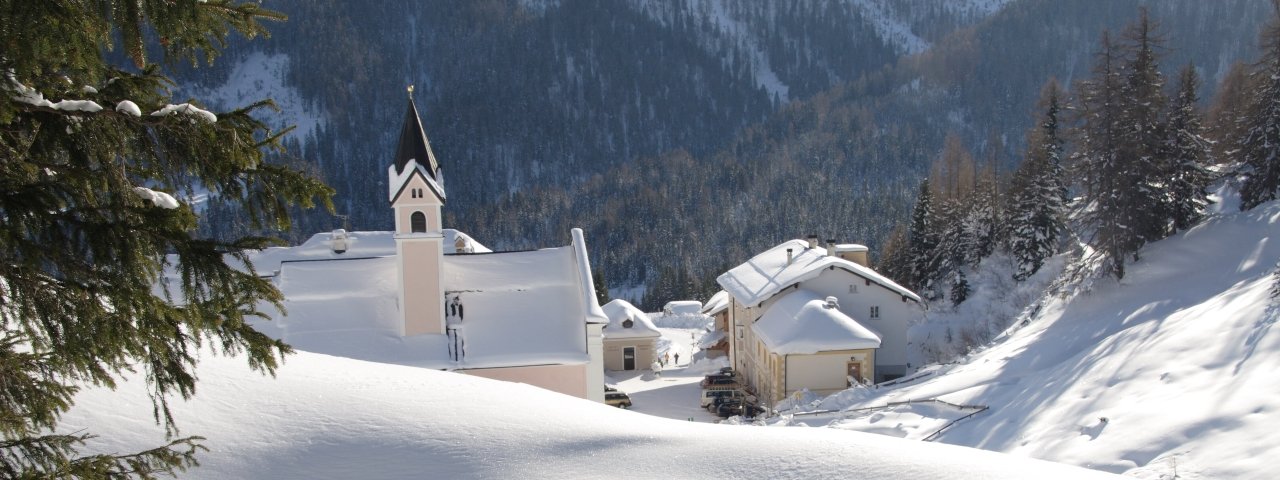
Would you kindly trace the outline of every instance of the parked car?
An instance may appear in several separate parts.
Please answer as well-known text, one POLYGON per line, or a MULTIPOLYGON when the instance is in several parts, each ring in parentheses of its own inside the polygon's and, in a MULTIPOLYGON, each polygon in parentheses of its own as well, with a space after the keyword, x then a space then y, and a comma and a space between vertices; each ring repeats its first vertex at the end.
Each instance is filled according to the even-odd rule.
POLYGON ((739 383, 737 377, 732 373, 716 373, 712 374, 706 375, 700 384, 704 388, 716 385, 735 385, 739 383))
POLYGON ((721 418, 728 418, 734 416, 739 416, 751 418, 763 413, 764 409, 756 405, 749 403, 742 399, 729 399, 716 406, 712 412, 721 418))
POLYGON ((706 408, 716 402, 717 399, 725 400, 721 397, 746 399, 750 401, 754 401, 754 397, 746 394, 744 391, 736 388, 725 388, 714 387, 702 390, 700 407, 706 408))
POLYGON ((608 405, 620 408, 629 408, 632 406, 632 402, 627 393, 619 391, 606 391, 605 396, 605 403, 608 405))

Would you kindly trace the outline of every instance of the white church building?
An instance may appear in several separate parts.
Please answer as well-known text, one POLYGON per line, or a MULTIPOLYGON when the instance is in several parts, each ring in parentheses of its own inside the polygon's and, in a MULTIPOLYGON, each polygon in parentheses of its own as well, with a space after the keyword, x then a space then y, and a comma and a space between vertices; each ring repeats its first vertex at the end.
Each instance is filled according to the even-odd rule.
POLYGON ((449 370, 488 378, 525 383, 574 396, 603 401, 603 360, 602 329, 609 321, 596 300, 583 236, 580 229, 571 230, 568 246, 527 251, 493 252, 463 233, 443 227, 441 210, 447 198, 441 167, 431 149, 414 102, 410 99, 394 161, 388 166, 389 202, 395 218, 394 232, 335 232, 317 234, 301 246, 269 249, 250 256, 259 275, 272 277, 285 297, 286 314, 275 313, 271 322, 259 322, 255 327, 302 350, 380 362, 449 370))

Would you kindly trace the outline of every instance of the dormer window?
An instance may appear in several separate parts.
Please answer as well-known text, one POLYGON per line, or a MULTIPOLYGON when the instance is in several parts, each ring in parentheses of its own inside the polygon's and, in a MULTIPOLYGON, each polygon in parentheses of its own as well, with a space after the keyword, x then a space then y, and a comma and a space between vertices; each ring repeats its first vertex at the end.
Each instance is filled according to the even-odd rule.
POLYGON ((632 328, 633 324, 634 324, 632 320, 628 318, 624 320, 621 324, 623 328, 632 328))
POLYGON ((426 217, 424 213, 420 211, 414 211, 410 219, 412 233, 426 233, 426 217))

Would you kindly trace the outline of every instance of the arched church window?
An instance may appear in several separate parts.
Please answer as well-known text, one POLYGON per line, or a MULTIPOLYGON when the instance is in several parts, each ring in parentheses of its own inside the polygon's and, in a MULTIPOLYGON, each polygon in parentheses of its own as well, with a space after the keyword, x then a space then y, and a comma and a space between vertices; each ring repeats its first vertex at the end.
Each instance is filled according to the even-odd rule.
POLYGON ((427 231, 425 214, 419 211, 415 211, 411 216, 411 233, 424 233, 427 231))

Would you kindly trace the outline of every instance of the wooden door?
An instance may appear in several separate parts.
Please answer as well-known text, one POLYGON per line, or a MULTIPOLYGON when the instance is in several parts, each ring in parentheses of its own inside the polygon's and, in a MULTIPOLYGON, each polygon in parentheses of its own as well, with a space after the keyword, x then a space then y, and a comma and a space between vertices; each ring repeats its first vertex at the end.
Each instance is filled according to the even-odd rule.
POLYGON ((636 362, 635 347, 623 347, 623 354, 624 370, 636 370, 636 362))

